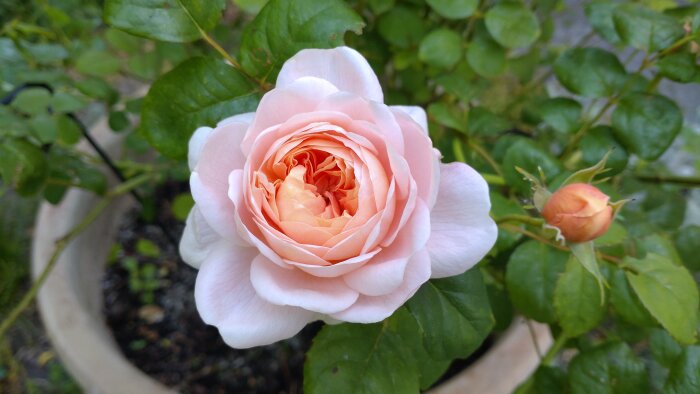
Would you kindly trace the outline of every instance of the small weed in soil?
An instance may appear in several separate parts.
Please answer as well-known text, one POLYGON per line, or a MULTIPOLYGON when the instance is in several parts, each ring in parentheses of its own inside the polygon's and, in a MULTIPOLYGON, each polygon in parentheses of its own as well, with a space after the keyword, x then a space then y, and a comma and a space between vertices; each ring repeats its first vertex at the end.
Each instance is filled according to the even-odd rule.
MULTIPOLYGON (((184 393, 301 393, 304 355, 310 346, 312 339, 321 327, 320 323, 309 325, 295 337, 272 345, 244 350, 232 349, 224 343, 216 329, 203 323, 196 310, 193 293, 197 271, 180 260, 176 247, 163 231, 163 227, 175 234, 181 234, 183 225, 172 217, 170 204, 164 204, 157 209, 154 221, 160 224, 146 223, 136 211, 127 216, 118 236, 118 243, 103 280, 105 316, 117 342, 127 358, 147 374, 166 385, 184 393)), ((159 201, 170 201, 183 187, 179 185, 166 185, 159 201)))

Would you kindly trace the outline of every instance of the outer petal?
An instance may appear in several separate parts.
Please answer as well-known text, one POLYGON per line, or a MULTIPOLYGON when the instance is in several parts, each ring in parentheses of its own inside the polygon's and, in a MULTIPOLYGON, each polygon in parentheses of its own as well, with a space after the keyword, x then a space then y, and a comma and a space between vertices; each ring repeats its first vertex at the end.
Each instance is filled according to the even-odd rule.
POLYGON ((389 108, 401 111, 405 113, 411 117, 416 123, 420 125, 424 133, 428 136, 428 125, 426 112, 423 108, 416 106, 400 106, 396 105, 389 108))
POLYGON ((235 348, 246 348, 268 344, 291 337, 301 330, 307 323, 315 319, 315 313, 299 308, 282 306, 270 304, 259 297, 250 283, 250 263, 258 253, 255 248, 234 248, 222 245, 213 251, 202 265, 196 280, 195 297, 197 308, 204 322, 217 327, 225 342, 235 348))
POLYGON ((426 249, 423 249, 414 254, 407 265, 403 283, 395 292, 387 295, 375 297, 361 295, 358 299, 356 303, 349 308, 341 312, 331 315, 331 317, 342 321, 362 323, 372 323, 380 321, 388 317, 397 309, 407 301, 420 287, 424 283, 430 278, 430 258, 426 249))
POLYGON ((437 201, 431 213, 431 235, 427 246, 432 262, 432 277, 437 278, 457 275, 472 267, 482 259, 494 245, 497 235, 497 226, 489 216, 490 202, 487 183, 475 170, 463 163, 441 164, 441 175, 437 201))
POLYGON ((281 268, 262 255, 258 255, 252 262, 250 280, 258 295, 267 301, 279 305, 291 305, 322 313, 334 313, 346 309, 356 301, 359 294, 346 285, 340 278, 319 278, 306 273, 298 269, 289 270, 281 268))
POLYGON ((285 87, 297 79, 306 76, 311 76, 327 80, 340 90, 350 92, 375 101, 383 102, 383 93, 377 77, 365 58, 354 49, 347 47, 339 47, 332 49, 306 49, 299 52, 284 64, 277 78, 277 87, 285 87))
POLYGON ((408 262, 417 249, 423 249, 430 235, 430 213, 425 204, 421 201, 416 204, 413 214, 394 242, 363 267, 344 276, 345 282, 354 289, 365 295, 374 296, 385 295, 395 291, 401 286, 404 280, 405 272, 408 262))
POLYGON ((185 228, 179 246, 179 251, 180 255, 185 262, 194 268, 199 268, 202 263, 206 258, 216 243, 221 237, 207 224, 196 205, 191 210, 187 218, 185 228))
POLYGON ((200 127, 195 130, 189 141, 188 148, 188 164, 190 171, 193 171, 199 159, 202 150, 207 140, 214 130, 213 128, 209 127, 200 127))
POLYGON ((190 184, 192 195, 207 223, 221 236, 228 239, 233 239, 237 238, 234 215, 234 205, 227 195, 229 187, 229 175, 233 170, 243 168, 245 157, 240 148, 240 143, 249 124, 242 122, 247 119, 244 115, 235 119, 229 120, 224 124, 216 128, 207 139, 190 179, 190 184))

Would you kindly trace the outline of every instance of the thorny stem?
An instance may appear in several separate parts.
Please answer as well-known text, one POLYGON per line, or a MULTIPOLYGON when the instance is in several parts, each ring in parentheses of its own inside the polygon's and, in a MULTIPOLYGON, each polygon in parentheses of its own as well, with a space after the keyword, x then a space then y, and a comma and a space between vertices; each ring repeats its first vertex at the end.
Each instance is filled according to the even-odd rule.
POLYGON ((56 241, 54 250, 48 262, 32 286, 23 297, 20 301, 10 312, 0 325, 0 342, 17 319, 31 303, 38 293, 40 289, 51 273, 64 249, 84 230, 97 219, 108 206, 113 198, 128 193, 145 182, 153 178, 153 174, 145 174, 132 178, 114 188, 104 196, 90 212, 72 229, 65 235, 56 241))

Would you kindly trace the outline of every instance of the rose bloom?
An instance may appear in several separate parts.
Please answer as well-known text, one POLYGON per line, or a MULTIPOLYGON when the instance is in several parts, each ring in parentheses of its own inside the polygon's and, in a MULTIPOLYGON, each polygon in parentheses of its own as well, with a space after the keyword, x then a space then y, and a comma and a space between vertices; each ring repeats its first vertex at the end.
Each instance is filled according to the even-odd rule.
POLYGON ((311 321, 375 323, 388 317, 415 293, 426 280, 461 274, 481 260, 496 241, 497 227, 489 216, 490 204, 487 184, 478 173, 464 163, 442 164, 428 136, 425 111, 417 107, 386 106, 378 79, 365 59, 353 49, 341 47, 328 50, 310 49, 301 51, 283 65, 275 88, 264 95, 255 113, 237 115, 220 122, 215 128, 199 127, 189 142, 190 185, 195 204, 187 220, 180 247, 183 260, 199 270, 195 288, 196 305, 204 322, 216 326, 229 346, 241 348, 263 345, 293 336, 311 321))
POLYGON ((563 187, 553 193, 544 206, 542 214, 548 224, 558 228, 566 240, 575 243, 590 241, 603 235, 608 229, 613 219, 613 209, 608 204, 610 198, 594 186, 583 183, 575 183, 563 187))

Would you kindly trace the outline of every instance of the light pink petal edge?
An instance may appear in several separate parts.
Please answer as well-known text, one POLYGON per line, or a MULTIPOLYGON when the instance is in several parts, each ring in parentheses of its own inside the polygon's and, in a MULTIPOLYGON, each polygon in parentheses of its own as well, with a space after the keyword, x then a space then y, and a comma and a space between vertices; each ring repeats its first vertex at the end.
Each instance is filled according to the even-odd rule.
POLYGON ((325 79, 334 85, 341 91, 350 92, 374 101, 383 102, 383 93, 377 77, 366 59, 354 49, 347 47, 338 47, 331 49, 304 49, 285 62, 277 78, 277 87, 283 87, 302 77, 309 76, 325 79))
POLYGON ((495 223, 489 215, 491 205, 486 181, 471 167, 463 163, 441 164, 440 171, 440 181, 436 204, 431 212, 431 236, 427 245, 432 263, 432 278, 439 278, 461 274, 476 264, 490 251, 496 240, 498 231, 495 223))

